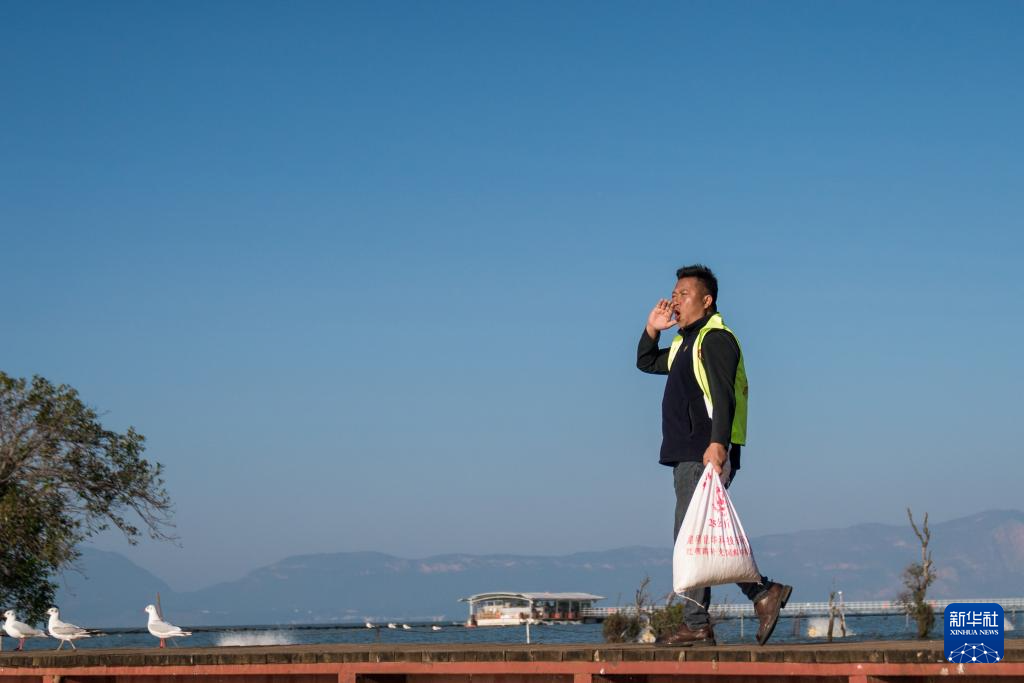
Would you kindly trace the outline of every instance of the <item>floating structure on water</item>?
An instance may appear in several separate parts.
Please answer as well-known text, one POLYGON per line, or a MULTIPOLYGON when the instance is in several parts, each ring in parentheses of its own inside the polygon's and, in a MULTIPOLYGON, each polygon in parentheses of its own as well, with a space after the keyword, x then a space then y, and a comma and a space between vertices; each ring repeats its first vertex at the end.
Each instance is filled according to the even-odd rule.
POLYGON ((605 597, 588 593, 570 592, 562 593, 540 592, 515 593, 510 592, 493 592, 476 594, 459 600, 469 604, 469 615, 466 627, 485 626, 501 626, 548 623, 582 623, 584 619, 584 611, 592 609, 594 603, 605 597))

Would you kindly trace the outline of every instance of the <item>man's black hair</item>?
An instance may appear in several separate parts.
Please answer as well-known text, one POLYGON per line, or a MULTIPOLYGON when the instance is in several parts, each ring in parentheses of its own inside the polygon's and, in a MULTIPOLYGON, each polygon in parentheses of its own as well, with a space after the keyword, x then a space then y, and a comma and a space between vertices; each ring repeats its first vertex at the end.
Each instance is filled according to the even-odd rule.
POLYGON ((717 279, 710 268, 702 264, 695 264, 679 268, 676 273, 677 279, 692 277, 700 281, 704 288, 706 293, 711 295, 714 300, 710 309, 713 313, 717 311, 718 293, 718 286, 717 279))

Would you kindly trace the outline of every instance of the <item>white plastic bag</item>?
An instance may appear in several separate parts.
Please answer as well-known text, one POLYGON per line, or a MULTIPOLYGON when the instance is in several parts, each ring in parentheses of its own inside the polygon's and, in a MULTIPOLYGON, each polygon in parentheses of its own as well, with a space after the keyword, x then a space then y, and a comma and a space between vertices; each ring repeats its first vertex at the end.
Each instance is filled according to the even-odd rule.
POLYGON ((676 593, 680 594, 689 589, 738 582, 760 582, 761 578, 740 520, 719 477, 710 463, 706 468, 691 500, 674 546, 673 563, 673 586, 676 593))

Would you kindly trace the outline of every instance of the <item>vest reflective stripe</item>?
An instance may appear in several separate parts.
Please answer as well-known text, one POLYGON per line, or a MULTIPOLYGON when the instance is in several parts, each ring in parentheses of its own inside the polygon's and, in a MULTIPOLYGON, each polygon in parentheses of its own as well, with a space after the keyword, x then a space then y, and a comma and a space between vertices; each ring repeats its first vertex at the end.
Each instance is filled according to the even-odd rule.
MULTIPOLYGON (((725 326, 721 314, 715 313, 698 333, 692 353, 694 375, 703 394, 709 419, 713 417, 713 405, 707 373, 702 361, 702 346, 704 338, 708 332, 714 329, 724 330, 733 336, 739 347, 739 342, 732 330, 725 326)), ((741 349, 734 386, 736 406, 731 433, 731 443, 744 446, 746 442, 747 409, 748 405, 748 384, 741 349)), ((676 335, 671 344, 667 363, 670 370, 683 340, 681 335, 676 335)))

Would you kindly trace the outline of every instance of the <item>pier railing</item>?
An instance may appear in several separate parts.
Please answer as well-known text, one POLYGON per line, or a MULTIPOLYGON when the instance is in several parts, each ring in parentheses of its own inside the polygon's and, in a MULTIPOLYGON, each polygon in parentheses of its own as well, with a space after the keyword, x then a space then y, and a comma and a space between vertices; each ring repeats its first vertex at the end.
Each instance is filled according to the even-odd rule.
MULTIPOLYGON (((897 601, 852 601, 835 604, 846 615, 877 616, 901 614, 906 613, 903 605, 897 601)), ((936 600, 928 600, 936 612, 942 612, 950 603, 998 603, 1006 613, 1024 610, 1024 598, 960 598, 956 599, 936 600)), ((782 616, 828 616, 830 605, 826 602, 811 602, 797 603, 791 602, 782 611, 782 616)), ((728 603, 726 604, 714 604, 710 610, 713 615, 724 618, 754 615, 753 603, 739 604, 728 603)), ((636 606, 624 606, 620 607, 597 607, 580 610, 581 618, 603 619, 612 614, 636 614, 636 606)), ((663 609, 663 606, 656 606, 652 609, 663 609)))

